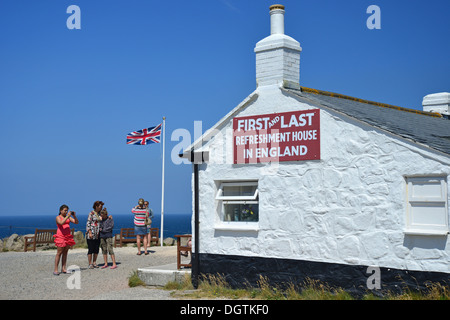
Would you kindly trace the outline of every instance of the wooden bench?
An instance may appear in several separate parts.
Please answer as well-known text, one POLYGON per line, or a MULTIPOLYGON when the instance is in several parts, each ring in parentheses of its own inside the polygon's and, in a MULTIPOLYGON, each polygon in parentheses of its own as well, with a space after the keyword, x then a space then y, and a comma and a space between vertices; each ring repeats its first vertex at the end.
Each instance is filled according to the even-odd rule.
MULTIPOLYGON (((123 244, 130 243, 136 243, 136 236, 134 230, 134 228, 122 228, 120 234, 115 234, 114 245, 116 248, 118 244, 122 248, 123 244)), ((159 243, 159 228, 151 228, 150 231, 151 236, 150 243, 150 247, 153 242, 156 245, 160 244, 159 243)))
MULTIPOLYGON (((29 245, 33 245, 33 250, 35 253, 36 249, 36 245, 39 244, 49 244, 54 243, 54 235, 56 234, 57 230, 58 229, 37 229, 35 230, 35 234, 34 236, 24 237, 24 252, 28 252, 28 247, 29 245)), ((74 234, 74 228, 72 228, 71 231, 72 237, 74 234)))
POLYGON ((188 245, 189 240, 193 237, 190 233, 185 235, 176 235, 173 237, 177 238, 177 269, 181 269, 181 267, 191 267, 191 263, 185 264, 181 263, 181 252, 186 252, 189 254, 190 252, 192 256, 192 247, 188 245))
POLYGON ((151 228, 150 231, 151 238, 150 239, 150 247, 153 241, 157 247, 160 243, 159 232, 159 228, 151 228))

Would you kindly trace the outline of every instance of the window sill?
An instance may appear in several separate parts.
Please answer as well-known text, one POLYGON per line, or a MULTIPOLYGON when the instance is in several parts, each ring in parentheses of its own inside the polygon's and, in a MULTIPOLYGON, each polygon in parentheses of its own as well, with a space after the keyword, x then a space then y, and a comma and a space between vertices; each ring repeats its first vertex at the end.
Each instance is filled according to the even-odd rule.
POLYGON ((255 232, 259 231, 259 224, 256 222, 222 222, 220 223, 215 225, 214 228, 215 230, 224 231, 248 231, 255 232))
POLYGON ((410 235, 429 236, 445 236, 449 234, 450 233, 446 230, 422 230, 414 229, 410 229, 408 230, 404 230, 404 234, 406 235, 410 235))

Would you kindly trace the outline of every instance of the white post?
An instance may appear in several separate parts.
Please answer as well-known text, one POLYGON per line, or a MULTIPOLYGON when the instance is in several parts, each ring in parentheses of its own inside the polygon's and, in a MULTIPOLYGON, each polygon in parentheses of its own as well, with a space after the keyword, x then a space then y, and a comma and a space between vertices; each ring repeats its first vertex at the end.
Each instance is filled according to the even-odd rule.
POLYGON ((163 117, 163 149, 162 168, 162 189, 161 208, 161 234, 160 245, 162 248, 164 239, 163 235, 164 225, 164 181, 165 161, 165 117, 163 117))

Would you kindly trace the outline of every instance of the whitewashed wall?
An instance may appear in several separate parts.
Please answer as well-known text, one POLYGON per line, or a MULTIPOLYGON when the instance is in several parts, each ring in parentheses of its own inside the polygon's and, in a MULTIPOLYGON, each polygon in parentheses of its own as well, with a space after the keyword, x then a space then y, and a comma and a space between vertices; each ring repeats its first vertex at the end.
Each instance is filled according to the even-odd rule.
MULTIPOLYGON (((212 139, 205 145, 210 152, 210 163, 200 165, 200 253, 283 258, 416 270, 450 272, 450 242, 446 236, 412 236, 404 234, 406 213, 405 176, 410 175, 450 174, 450 162, 449 158, 395 137, 380 130, 336 113, 321 109, 321 161, 283 162, 278 165, 262 164, 232 165, 232 120, 226 122, 220 128, 219 136, 226 137, 226 145, 222 145, 222 139, 212 139), (232 180, 255 180, 259 181, 259 231, 232 231, 215 229, 220 223, 216 198, 217 181, 232 180)), ((244 107, 236 116, 241 116, 317 108, 302 103, 282 92, 279 88, 271 86, 257 88, 258 98, 244 107)))

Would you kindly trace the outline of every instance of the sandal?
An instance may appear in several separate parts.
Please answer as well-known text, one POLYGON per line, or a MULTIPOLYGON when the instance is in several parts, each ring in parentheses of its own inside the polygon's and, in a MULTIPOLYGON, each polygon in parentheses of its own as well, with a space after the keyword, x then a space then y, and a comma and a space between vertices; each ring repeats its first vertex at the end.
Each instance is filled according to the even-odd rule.
POLYGON ((103 269, 108 268, 108 265, 106 264, 101 267, 99 268, 103 269))
POLYGON ((113 266, 109 269, 116 269, 117 268, 117 264, 116 266, 113 266))
POLYGON ((141 254, 141 252, 138 252, 137 255, 140 256, 141 254))
POLYGON ((90 269, 94 269, 94 265, 92 264, 90 264, 88 268, 90 269))
POLYGON ((58 272, 53 272, 53 275, 58 276, 61 274, 58 272))

